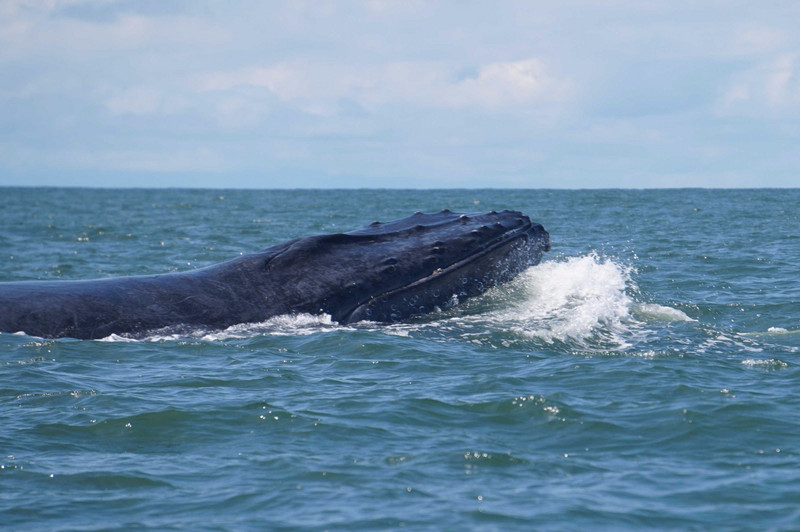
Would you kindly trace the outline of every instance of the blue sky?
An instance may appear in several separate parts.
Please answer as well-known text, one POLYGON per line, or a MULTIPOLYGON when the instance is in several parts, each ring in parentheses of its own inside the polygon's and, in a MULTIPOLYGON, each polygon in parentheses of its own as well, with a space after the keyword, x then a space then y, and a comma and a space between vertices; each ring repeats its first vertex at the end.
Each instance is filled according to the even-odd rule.
POLYGON ((538 188, 800 186, 800 2, 597 0, 575 1, 300 1, 0 0, 0 185, 271 187, 512 187, 538 188))

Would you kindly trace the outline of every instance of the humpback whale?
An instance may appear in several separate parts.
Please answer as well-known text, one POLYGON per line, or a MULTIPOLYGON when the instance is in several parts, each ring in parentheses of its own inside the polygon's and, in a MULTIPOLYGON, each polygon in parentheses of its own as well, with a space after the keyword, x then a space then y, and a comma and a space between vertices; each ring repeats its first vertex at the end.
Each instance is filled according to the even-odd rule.
POLYGON ((302 237, 197 270, 160 274, 86 280, 0 282, 0 332, 22 332, 31 336, 95 339, 117 334, 136 336, 164 328, 188 326, 220 329, 241 323, 260 322, 274 316, 300 313, 329 314, 334 321, 344 324, 361 321, 395 322, 446 307, 453 299, 471 297, 512 278, 526 268, 539 262, 544 252, 550 249, 549 233, 520 212, 457 213, 446 210, 432 214, 415 213, 410 217, 385 223, 377 222, 351 232, 302 237))

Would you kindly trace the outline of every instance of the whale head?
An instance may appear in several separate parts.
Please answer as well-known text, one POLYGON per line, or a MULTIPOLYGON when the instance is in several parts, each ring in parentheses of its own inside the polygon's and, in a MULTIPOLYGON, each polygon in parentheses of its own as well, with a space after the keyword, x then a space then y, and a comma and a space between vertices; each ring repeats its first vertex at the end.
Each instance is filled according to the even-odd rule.
POLYGON ((528 216, 516 211, 477 213, 456 213, 445 210, 434 214, 416 213, 410 217, 386 223, 376 222, 352 232, 307 237, 291 241, 270 253, 263 268, 272 291, 269 297, 284 301, 286 313, 325 313, 341 324, 360 321, 395 322, 443 308, 457 300, 477 295, 493 286, 511 279, 524 269, 539 262, 544 252, 550 249, 549 233, 539 224, 531 222, 528 216))

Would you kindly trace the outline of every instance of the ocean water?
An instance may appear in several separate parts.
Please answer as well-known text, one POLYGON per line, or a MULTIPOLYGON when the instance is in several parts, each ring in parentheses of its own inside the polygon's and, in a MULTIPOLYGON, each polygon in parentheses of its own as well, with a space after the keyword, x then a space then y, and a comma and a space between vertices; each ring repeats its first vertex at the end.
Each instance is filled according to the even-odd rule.
POLYGON ((47 340, 16 334, 0 334, 0 530, 25 530, 800 530, 800 190, 538 191, 534 190, 324 191, 7 189, 0 190, 0 280, 71 279, 155 273, 200 267, 299 236, 355 229, 372 221, 404 217, 415 211, 520 209, 550 230, 553 247, 542 262, 507 284, 444 312, 401 324, 340 326, 324 316, 280 317, 261 323, 132 341, 118 336, 97 341, 47 340))

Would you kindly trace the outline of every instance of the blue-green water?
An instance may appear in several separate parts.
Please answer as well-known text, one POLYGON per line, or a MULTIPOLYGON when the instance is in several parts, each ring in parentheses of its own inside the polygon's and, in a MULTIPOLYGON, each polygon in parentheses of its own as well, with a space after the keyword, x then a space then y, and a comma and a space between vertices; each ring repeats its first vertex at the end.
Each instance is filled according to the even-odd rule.
POLYGON ((354 229, 370 222, 405 217, 414 211, 520 209, 550 230, 554 250, 515 281, 445 312, 406 324, 338 326, 324 317, 301 316, 178 337, 153 337, 141 342, 112 337, 103 341, 49 340, 0 333, 0 528, 10 530, 592 530, 799 530, 800 516, 800 190, 548 191, 271 191, 0 189, 0 280, 82 278, 165 272, 199 267, 299 236, 354 229))

